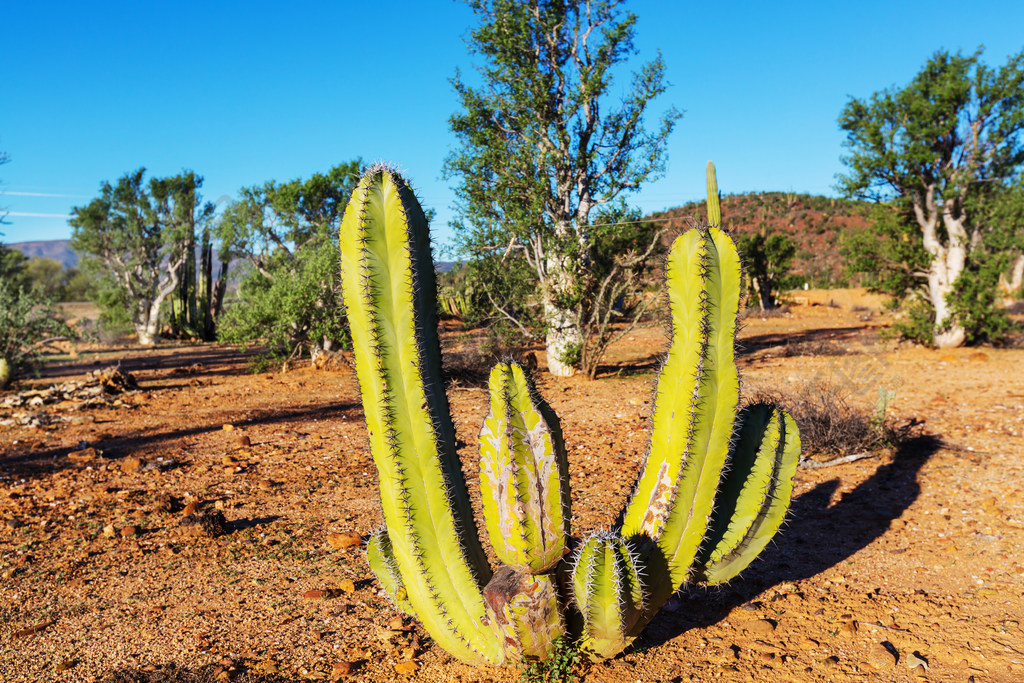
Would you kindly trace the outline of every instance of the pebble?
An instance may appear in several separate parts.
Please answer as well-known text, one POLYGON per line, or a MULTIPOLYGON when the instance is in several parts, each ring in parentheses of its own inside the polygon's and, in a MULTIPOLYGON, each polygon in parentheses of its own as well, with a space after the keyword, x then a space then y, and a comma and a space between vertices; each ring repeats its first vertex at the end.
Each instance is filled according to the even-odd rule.
POLYGON ((333 664, 331 674, 332 680, 338 680, 339 678, 346 677, 352 672, 352 663, 345 661, 340 661, 333 664))
POLYGON ((330 592, 326 590, 316 589, 306 591, 306 592, 302 594, 303 599, 312 600, 319 600, 324 599, 330 597, 330 592))
POLYGON ((235 429, 234 425, 230 424, 225 424, 221 427, 223 431, 234 431, 235 429))
POLYGON ((132 525, 124 527, 120 530, 120 536, 124 538, 128 538, 136 536, 139 534, 139 527, 132 525))
POLYGON ((116 535, 116 528, 111 524, 107 524, 103 529, 103 536, 107 538, 114 538, 116 535))
POLYGON ((261 479, 258 483, 258 488, 263 491, 268 492, 272 491, 274 488, 274 484, 271 480, 267 479, 261 479))
POLYGON ((777 625, 768 619, 760 619, 750 623, 746 628, 751 634, 761 636, 771 635, 774 631, 777 625))
POLYGON ((333 548, 338 549, 342 549, 362 544, 362 538, 360 534, 354 531, 349 531, 342 533, 329 533, 327 536, 327 543, 333 548))
POLYGON ((799 646, 803 649, 813 650, 819 646, 819 642, 813 639, 809 638, 805 638, 800 641, 799 646))
POLYGON ((867 662, 875 668, 879 670, 893 666, 896 662, 896 658, 890 650, 884 645, 880 643, 874 643, 869 648, 867 654, 867 662))
POLYGON ((11 518, 6 521, 6 528, 11 531, 13 531, 25 525, 20 519, 16 518, 11 518))
POLYGON ((95 448, 90 447, 68 453, 68 458, 74 462, 89 462, 96 458, 98 454, 95 448))
POLYGON ((843 621, 840 627, 840 632, 843 636, 852 638, 858 631, 858 623, 854 620, 843 621))
POLYGON ((350 579, 344 579, 339 582, 339 587, 342 591, 347 592, 351 592, 355 591, 355 587, 354 582, 350 579))
POLYGON ((241 448, 247 448, 251 446, 251 441, 249 436, 245 435, 240 435, 236 441, 236 445, 241 448))
POLYGON ((929 667, 928 661, 920 653, 915 651, 907 656, 907 664, 908 668, 913 669, 919 666, 923 671, 927 671, 929 667))
POLYGON ((190 501, 184 508, 181 515, 185 516, 194 514, 199 508, 199 501, 190 501))
POLYGON ((405 675, 410 675, 414 673, 419 669, 419 665, 413 661, 404 661, 395 665, 395 669, 397 673, 405 675))
POLYGON ((144 462, 138 457, 130 456, 121 460, 120 465, 121 470, 126 473, 133 473, 139 470, 143 466, 144 462))

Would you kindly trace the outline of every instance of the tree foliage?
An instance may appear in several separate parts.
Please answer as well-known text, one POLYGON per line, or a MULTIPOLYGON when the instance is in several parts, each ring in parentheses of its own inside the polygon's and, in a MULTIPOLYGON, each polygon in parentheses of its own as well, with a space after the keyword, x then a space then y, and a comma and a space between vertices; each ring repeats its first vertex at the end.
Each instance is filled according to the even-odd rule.
POLYGON ((194 257, 193 247, 195 231, 213 215, 213 205, 202 203, 199 192, 203 179, 190 171, 166 178, 153 177, 144 182, 145 169, 139 169, 120 178, 115 185, 102 183, 100 196, 84 207, 76 207, 69 222, 73 229, 72 244, 94 271, 100 270, 110 275, 114 296, 99 303, 118 306, 127 312, 140 343, 153 345, 159 338, 162 303, 178 288, 185 263, 194 257))
POLYGON ((789 273, 796 253, 796 246, 788 236, 779 232, 772 232, 762 229, 759 233, 741 235, 738 246, 738 250, 743 260, 748 289, 748 301, 757 303, 761 311, 777 307, 779 296, 782 291, 793 288, 801 279, 789 273))
MULTIPOLYGON (((457 74, 452 81, 463 109, 449 120, 459 144, 446 161, 446 176, 459 179, 457 194, 460 219, 456 224, 458 249, 472 260, 500 263, 504 271, 492 291, 492 298, 528 291, 529 284, 507 280, 511 274, 530 273, 546 338, 549 370, 556 374, 571 374, 585 346, 583 323, 593 317, 590 311, 577 312, 590 306, 601 280, 591 272, 598 232, 592 229, 591 213, 596 207, 612 204, 662 172, 666 140, 680 114, 670 108, 652 131, 645 126, 652 100, 665 91, 664 66, 660 55, 636 71, 625 99, 614 103, 610 94, 614 78, 634 52, 635 15, 621 11, 622 3, 576 0, 470 0, 479 21, 469 40, 471 52, 480 58, 479 87, 472 87, 457 74)), ((529 306, 522 300, 495 298, 495 312, 525 329, 531 326, 517 314, 529 306)))
POLYGON ((938 51, 907 86, 878 92, 866 100, 850 99, 838 122, 847 135, 846 174, 839 176, 839 188, 848 195, 885 203, 893 214, 879 226, 878 234, 891 238, 874 252, 883 257, 874 264, 867 258, 854 259, 854 263, 876 274, 903 299, 915 297, 932 310, 934 343, 944 348, 985 336, 978 321, 990 319, 990 312, 968 313, 978 307, 991 307, 991 296, 973 296, 970 301, 956 302, 959 295, 976 289, 977 283, 958 283, 959 278, 973 278, 984 269, 975 259, 1004 239, 1000 234, 1012 226, 987 222, 985 207, 993 204, 1024 162, 1024 52, 1014 55, 1002 67, 992 68, 980 61, 981 50, 969 56, 938 51), (901 246, 892 241, 906 239, 912 246, 901 246), (900 256, 909 257, 899 266, 900 256), (902 227, 889 221, 903 221, 902 227))
POLYGON ((242 189, 240 199, 227 207, 213 231, 223 250, 242 260, 247 266, 239 287, 238 298, 225 313, 219 338, 233 342, 264 341, 273 355, 296 355, 301 348, 330 350, 334 346, 347 344, 348 334, 340 311, 338 231, 343 212, 359 176, 361 160, 355 159, 308 178, 281 183, 274 181, 242 189))

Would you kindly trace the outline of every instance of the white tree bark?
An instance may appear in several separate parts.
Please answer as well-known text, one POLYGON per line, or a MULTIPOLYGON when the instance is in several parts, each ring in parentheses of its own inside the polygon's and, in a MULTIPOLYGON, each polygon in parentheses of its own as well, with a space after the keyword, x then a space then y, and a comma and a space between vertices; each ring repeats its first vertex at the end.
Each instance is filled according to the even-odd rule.
POLYGON ((1000 274, 999 283, 998 282, 999 291, 1002 296, 1002 306, 1009 306, 1015 302, 1020 295, 1022 286, 1024 286, 1024 253, 1018 256, 1011 267, 1009 279, 1005 274, 1000 274))
POLYGON ((154 345, 159 341, 160 321, 160 309, 163 301, 176 290, 179 284, 181 269, 188 255, 184 253, 177 259, 168 264, 168 271, 166 279, 156 285, 154 295, 150 298, 140 301, 134 323, 139 343, 147 346, 154 345))
POLYGON ((952 200, 948 200, 940 209, 935 200, 935 186, 928 186, 923 203, 915 198, 914 205, 915 216, 923 232, 923 245, 932 258, 927 274, 928 296, 935 312, 934 341, 937 348, 954 348, 963 345, 966 340, 966 331, 955 319, 948 298, 955 282, 965 267, 968 250, 969 240, 964 224, 963 216, 956 217, 952 216, 952 200), (943 244, 938 236, 937 231, 940 215, 948 235, 948 244, 943 244))

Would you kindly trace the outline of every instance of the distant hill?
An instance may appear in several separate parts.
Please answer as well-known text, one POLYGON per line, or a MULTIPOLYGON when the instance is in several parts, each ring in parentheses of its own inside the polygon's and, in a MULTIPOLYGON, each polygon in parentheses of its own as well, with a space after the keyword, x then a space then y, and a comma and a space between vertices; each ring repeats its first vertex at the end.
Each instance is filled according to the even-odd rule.
MULTIPOLYGON (((70 240, 46 240, 42 241, 32 241, 6 244, 5 246, 19 251, 29 258, 49 258, 60 262, 66 269, 76 266, 79 259, 78 255, 70 246, 70 240)), ((439 261, 435 263, 436 271, 445 272, 459 265, 459 262, 439 261)), ((237 272, 238 262, 232 261, 231 270, 237 272)))
MULTIPOLYGON (((872 203, 804 194, 776 192, 764 192, 722 196, 722 227, 734 235, 752 234, 764 229, 770 232, 784 232, 796 243, 797 251, 792 272, 804 275, 813 287, 847 286, 852 284, 845 271, 843 260, 838 250, 842 235, 864 230, 870 225, 869 212, 872 203)), ((689 227, 694 221, 707 219, 705 202, 695 202, 653 214, 646 218, 666 220, 671 232, 676 233, 689 227)))
POLYGON ((78 255, 70 246, 70 240, 43 240, 8 244, 4 246, 21 251, 27 258, 49 258, 59 262, 67 269, 76 266, 78 262, 78 255))

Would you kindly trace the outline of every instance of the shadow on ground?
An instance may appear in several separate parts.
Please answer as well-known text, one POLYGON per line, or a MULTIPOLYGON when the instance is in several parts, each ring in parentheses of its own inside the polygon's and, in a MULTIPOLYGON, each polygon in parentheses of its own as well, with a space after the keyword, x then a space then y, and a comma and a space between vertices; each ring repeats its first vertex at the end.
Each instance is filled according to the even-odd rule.
POLYGON ((769 588, 810 578, 844 561, 883 535, 889 527, 918 497, 920 489, 917 478, 921 468, 940 447, 941 441, 933 435, 923 435, 905 442, 889 464, 881 465, 871 477, 833 503, 832 498, 839 485, 839 479, 825 481, 793 500, 787 523, 775 540, 744 574, 722 589, 684 588, 680 593, 681 607, 675 612, 661 611, 641 636, 645 645, 658 646, 692 628, 704 628, 725 619, 731 610, 752 600, 769 588))
MULTIPOLYGON (((61 469, 83 466, 72 462, 68 456, 71 451, 66 447, 15 452, 6 455, 0 450, 0 473, 15 479, 27 478, 50 474, 61 469)), ((343 416, 356 420, 362 420, 362 405, 357 403, 329 403, 303 407, 299 409, 278 409, 253 416, 247 412, 231 423, 240 426, 262 425, 293 422, 300 423, 314 420, 339 419, 343 416)), ((113 437, 98 445, 103 450, 105 459, 116 460, 152 444, 206 433, 222 431, 224 419, 219 419, 216 424, 205 424, 165 431, 144 431, 113 437)))

